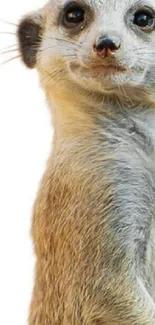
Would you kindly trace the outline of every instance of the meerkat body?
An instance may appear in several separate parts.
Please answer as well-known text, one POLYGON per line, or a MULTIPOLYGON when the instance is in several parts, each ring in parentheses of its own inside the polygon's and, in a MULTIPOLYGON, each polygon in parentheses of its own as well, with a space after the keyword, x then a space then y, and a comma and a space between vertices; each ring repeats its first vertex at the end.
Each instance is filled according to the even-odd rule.
POLYGON ((154 96, 155 78, 154 47, 155 43, 154 28, 155 7, 153 3, 136 3, 132 0, 122 4, 121 11, 119 0, 104 1, 70 2, 52 0, 43 9, 24 18, 19 25, 18 34, 23 61, 30 67, 37 67, 53 116, 54 132, 53 147, 34 207, 32 230, 35 251, 37 259, 35 283, 28 325, 155 325, 155 103, 154 96), (117 32, 115 27, 117 21, 117 32))

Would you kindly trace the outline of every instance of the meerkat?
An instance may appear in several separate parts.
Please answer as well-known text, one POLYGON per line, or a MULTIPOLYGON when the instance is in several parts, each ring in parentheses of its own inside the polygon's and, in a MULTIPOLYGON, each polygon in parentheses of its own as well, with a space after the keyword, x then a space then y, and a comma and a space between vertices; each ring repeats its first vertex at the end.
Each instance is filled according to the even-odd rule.
POLYGON ((28 325, 155 325, 155 319, 155 4, 154 0, 137 1, 133 0, 86 0, 80 1, 50 0, 43 8, 22 18, 19 24, 17 33, 21 55, 24 63, 30 68, 36 68, 52 114, 54 129, 54 133, 52 149, 33 210, 32 233, 36 258, 35 281, 28 325))

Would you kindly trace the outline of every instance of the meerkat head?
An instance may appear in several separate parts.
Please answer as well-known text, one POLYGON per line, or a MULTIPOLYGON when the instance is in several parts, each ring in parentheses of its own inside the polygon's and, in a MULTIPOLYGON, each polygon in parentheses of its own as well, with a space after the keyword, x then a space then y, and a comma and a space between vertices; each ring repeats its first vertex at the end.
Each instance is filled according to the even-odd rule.
POLYGON ((18 29, 18 37, 23 60, 28 67, 32 68, 36 67, 47 85, 54 91, 54 85, 57 83, 79 84, 90 90, 98 90, 103 91, 109 87, 116 87, 120 88, 123 85, 142 87, 152 90, 155 82, 155 4, 154 0, 82 0, 50 0, 42 10, 24 17, 20 23, 18 29))

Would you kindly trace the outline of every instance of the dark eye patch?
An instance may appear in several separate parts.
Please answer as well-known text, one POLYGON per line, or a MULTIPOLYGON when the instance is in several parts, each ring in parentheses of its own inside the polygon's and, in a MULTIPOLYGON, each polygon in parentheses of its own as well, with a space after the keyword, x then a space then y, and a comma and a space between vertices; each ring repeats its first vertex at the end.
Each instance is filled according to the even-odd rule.
POLYGON ((32 68, 35 66, 36 62, 37 53, 40 46, 41 41, 42 29, 41 25, 40 25, 31 19, 29 18, 25 18, 19 25, 19 27, 17 33, 18 38, 19 42, 20 49, 22 56, 22 58, 27 67, 32 68))

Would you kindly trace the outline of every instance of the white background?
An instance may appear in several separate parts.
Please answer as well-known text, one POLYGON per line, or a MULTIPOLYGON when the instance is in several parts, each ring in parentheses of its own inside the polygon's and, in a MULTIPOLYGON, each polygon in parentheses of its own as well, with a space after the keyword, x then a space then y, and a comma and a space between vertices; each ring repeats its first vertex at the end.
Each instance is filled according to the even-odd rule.
MULTIPOLYGON (((52 135, 52 130, 50 120, 50 115, 46 106, 44 96, 39 86, 37 72, 26 69, 21 63, 19 59, 17 59, 4 65, 0 65, 0 324, 5 325, 25 325, 27 322, 28 311, 33 283, 33 277, 34 259, 32 245, 30 235, 31 213, 33 204, 40 179, 43 172, 50 148, 52 135)), ((0 18, 16 24, 24 13, 36 9, 44 4, 46 0, 5 0, 0 2, 0 18)), ((17 55, 16 51, 6 54, 2 54, 4 48, 16 44, 17 42, 13 34, 4 34, 1 32, 16 32, 16 26, 0 22, 0 63, 17 55)))

